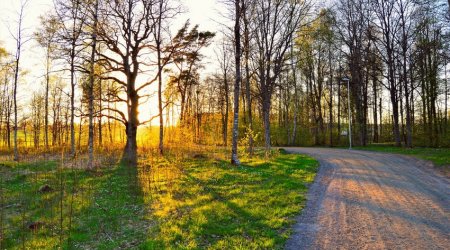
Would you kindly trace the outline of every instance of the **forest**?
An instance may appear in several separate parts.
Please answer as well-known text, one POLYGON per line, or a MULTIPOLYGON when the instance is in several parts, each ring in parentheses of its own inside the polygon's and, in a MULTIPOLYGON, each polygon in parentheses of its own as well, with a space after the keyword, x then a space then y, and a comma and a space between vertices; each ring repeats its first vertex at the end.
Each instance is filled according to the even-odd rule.
MULTIPOLYGON (((212 0, 217 7, 215 29, 206 29, 188 19, 180 20, 188 11, 183 0, 47 0, 50 8, 33 21, 36 29, 27 28, 26 17, 32 13, 31 0, 18 0, 0 36, 0 202, 0 248, 126 249, 131 248, 157 249, 175 247, 188 248, 280 248, 290 235, 286 229, 303 205, 308 185, 295 186, 295 181, 313 182, 318 163, 308 156, 286 154, 280 147, 388 147, 393 150, 433 149, 445 156, 442 165, 447 165, 450 148, 449 100, 450 94, 450 0, 290 0, 212 0), (222 229, 204 228, 198 220, 216 220, 223 226, 229 222, 223 218, 199 216, 200 199, 209 200, 209 209, 214 211, 214 202, 233 201, 235 192, 252 193, 233 205, 226 204, 228 216, 238 213, 248 225, 242 228, 239 220, 222 229), (264 210, 264 200, 254 201, 259 194, 261 199, 272 199, 280 214, 264 210), (24 53, 32 48, 40 66, 31 65, 24 53), (250 215, 267 217, 268 222, 250 222, 250 215), (237 231, 248 234, 240 238, 232 233, 237 231), (130 223, 130 229, 119 228, 126 221, 130 223), (247 206, 253 208, 249 213, 241 209, 247 206), (188 230, 205 230, 196 235, 188 230)), ((9 0, 0 0, 0 5, 7 6, 9 0)))

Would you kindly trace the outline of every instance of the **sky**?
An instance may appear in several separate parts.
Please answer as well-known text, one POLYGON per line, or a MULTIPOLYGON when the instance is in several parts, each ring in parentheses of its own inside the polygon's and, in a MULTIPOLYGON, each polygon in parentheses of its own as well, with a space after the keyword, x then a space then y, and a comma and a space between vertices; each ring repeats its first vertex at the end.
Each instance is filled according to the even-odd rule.
MULTIPOLYGON (((220 18, 225 12, 225 6, 217 0, 178 0, 183 7, 185 12, 172 22, 171 28, 173 34, 182 26, 187 19, 190 19, 191 25, 199 24, 199 30, 208 30, 214 32, 219 32, 220 28, 220 18)), ((31 40, 24 46, 22 54, 21 69, 27 71, 27 75, 23 77, 19 84, 18 98, 20 106, 25 106, 30 99, 30 93, 43 88, 45 67, 45 55, 44 50, 37 45, 35 41, 31 40), (20 91, 23 89, 31 90, 33 91, 20 91)), ((0 0, 0 46, 5 47, 10 53, 14 54, 15 48, 15 44, 10 32, 16 32, 17 26, 18 12, 20 8, 20 4, 21 0, 0 0)), ((29 0, 28 4, 25 10, 24 29, 25 36, 31 37, 34 31, 38 29, 39 25, 39 16, 49 12, 53 7, 53 0, 29 0)), ((204 72, 215 72, 216 68, 214 61, 214 44, 208 48, 203 52, 206 56, 203 61, 205 67, 204 72)), ((156 105, 143 105, 140 111, 142 115, 140 120, 145 120, 146 113, 149 117, 154 115, 156 111, 156 105), (150 106, 154 106, 153 110, 150 106)), ((216 36, 215 41, 220 40, 220 36, 216 36)), ((151 103, 156 103, 156 100, 150 100, 151 103)), ((157 91, 155 88, 151 91, 157 91)))

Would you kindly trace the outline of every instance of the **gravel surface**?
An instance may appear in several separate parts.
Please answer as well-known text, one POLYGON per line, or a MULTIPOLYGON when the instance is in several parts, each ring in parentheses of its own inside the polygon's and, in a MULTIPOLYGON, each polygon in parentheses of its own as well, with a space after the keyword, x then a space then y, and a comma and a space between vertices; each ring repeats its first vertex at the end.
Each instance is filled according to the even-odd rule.
POLYGON ((308 195, 308 203, 293 228, 293 234, 286 244, 286 249, 450 249, 450 183, 448 179, 436 172, 431 168, 423 167, 424 162, 411 157, 391 154, 340 149, 312 148, 286 148, 287 152, 307 154, 317 159, 320 163, 320 168, 315 181, 311 186, 308 195))

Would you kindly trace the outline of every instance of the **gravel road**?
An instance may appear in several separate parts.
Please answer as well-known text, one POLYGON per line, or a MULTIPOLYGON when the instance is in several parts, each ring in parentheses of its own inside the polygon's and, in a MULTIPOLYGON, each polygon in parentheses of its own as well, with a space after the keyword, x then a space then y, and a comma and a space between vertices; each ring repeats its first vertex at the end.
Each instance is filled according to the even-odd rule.
POLYGON ((290 152, 310 155, 320 161, 320 168, 315 181, 311 186, 308 195, 308 203, 293 228, 293 234, 286 244, 286 249, 423 249, 450 249, 450 181, 443 176, 437 173, 433 169, 423 166, 426 162, 410 157, 392 154, 340 149, 312 148, 285 148, 290 152))

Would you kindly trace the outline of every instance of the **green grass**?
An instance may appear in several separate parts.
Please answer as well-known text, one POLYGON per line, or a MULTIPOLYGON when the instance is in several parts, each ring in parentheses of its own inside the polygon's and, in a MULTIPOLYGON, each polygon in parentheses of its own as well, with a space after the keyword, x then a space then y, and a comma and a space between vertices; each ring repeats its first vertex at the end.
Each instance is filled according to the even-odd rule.
POLYGON ((73 169, 61 169, 58 162, 51 161, 47 162, 25 163, 4 163, 0 166, 2 186, 2 234, 1 249, 54 249, 58 248, 71 249, 83 249, 87 248, 104 249, 110 249, 135 245, 137 240, 144 241, 146 236, 145 227, 143 228, 145 211, 142 198, 136 188, 130 187, 130 180, 135 173, 126 173, 126 168, 120 165, 116 167, 93 172, 73 169), (49 192, 40 192, 39 189, 44 185, 48 185, 53 189, 49 192), (33 223, 38 223, 42 226, 35 230, 28 228, 33 223))
POLYGON ((131 169, 119 164, 92 172, 73 169, 61 169, 57 161, 0 165, 2 177, 2 238, 1 249, 53 249, 61 247, 65 249, 206 249, 241 249, 282 248, 289 235, 294 218, 304 206, 308 183, 313 181, 318 165, 314 159, 305 156, 284 154, 280 152, 267 161, 260 156, 250 159, 243 159, 242 167, 234 167, 220 157, 208 154, 182 159, 173 158, 144 161, 138 169, 131 169), (49 184, 54 190, 46 193, 38 192, 43 184, 49 184), (28 228, 31 222, 40 222, 43 226, 35 231, 28 228))
POLYGON ((450 166, 450 148, 420 148, 422 147, 409 148, 397 147, 389 145, 370 145, 365 147, 354 147, 355 149, 364 150, 377 151, 382 152, 403 154, 407 155, 411 155, 419 158, 433 162, 436 166, 441 167, 446 166, 450 166))
POLYGON ((150 231, 149 239, 145 245, 146 249, 172 248, 177 249, 242 249, 281 248, 289 235, 289 227, 292 223, 294 217, 301 210, 305 203, 306 184, 312 182, 318 165, 316 161, 311 158, 304 156, 283 154, 267 162, 260 159, 244 160, 242 167, 232 167, 228 163, 218 159, 192 160, 184 163, 179 177, 169 189, 157 195, 152 205, 153 215, 157 222, 157 226, 150 231))

